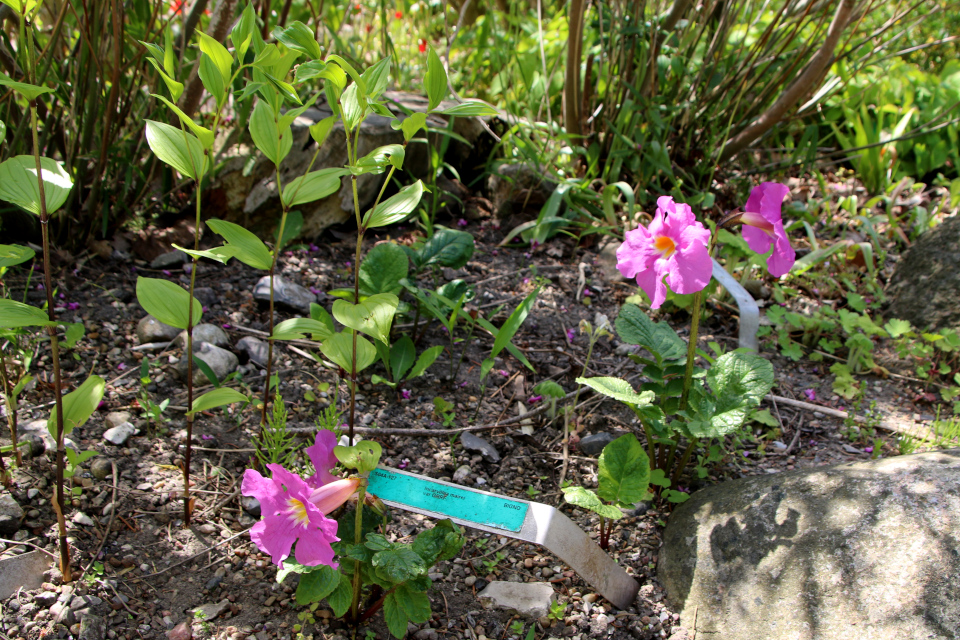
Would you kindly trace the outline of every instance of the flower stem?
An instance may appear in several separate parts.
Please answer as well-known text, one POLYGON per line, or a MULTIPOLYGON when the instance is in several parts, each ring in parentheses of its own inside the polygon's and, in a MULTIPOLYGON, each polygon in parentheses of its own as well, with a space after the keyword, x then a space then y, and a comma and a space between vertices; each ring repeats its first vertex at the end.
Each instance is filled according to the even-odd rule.
MULTIPOLYGON (((362 585, 360 571, 360 560, 356 560, 354 565, 353 588, 353 596, 351 606, 351 620, 357 621, 359 616, 359 604, 362 585)), ((365 500, 366 486, 366 480, 364 479, 359 488, 357 506, 355 514, 355 527, 354 544, 359 546, 362 536, 362 513, 365 500)))
POLYGON ((679 410, 683 411, 686 407, 692 380, 698 335, 700 315, 703 294, 702 290, 696 292, 694 296, 690 330, 689 336, 687 358, 683 385, 683 389, 679 405, 679 410))

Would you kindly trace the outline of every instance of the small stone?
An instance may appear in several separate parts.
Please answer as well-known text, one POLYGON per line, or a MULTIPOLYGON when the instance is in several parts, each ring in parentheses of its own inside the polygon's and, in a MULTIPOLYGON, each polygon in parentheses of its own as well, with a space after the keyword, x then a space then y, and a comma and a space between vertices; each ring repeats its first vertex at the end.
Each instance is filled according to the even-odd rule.
POLYGON ((125 411, 109 412, 104 419, 104 423, 108 429, 116 427, 124 423, 130 422, 132 418, 131 414, 125 411))
POLYGON ((217 532, 217 527, 213 525, 208 523, 204 523, 199 526, 198 529, 202 534, 208 535, 213 534, 217 532))
MULTIPOLYGON (((206 342, 215 346, 223 348, 229 346, 229 340, 225 331, 218 326, 206 323, 202 323, 194 327, 192 332, 194 343, 199 342, 206 342)), ((187 341, 187 334, 185 329, 177 337, 174 341, 174 346, 185 348, 187 341)))
MULTIPOLYGON (((239 366, 239 360, 237 356, 229 351, 205 342, 194 342, 194 356, 209 366, 218 380, 223 380, 239 366)), ((198 386, 209 384, 207 377, 200 367, 193 366, 193 385, 198 386)), ((177 364, 177 370, 182 380, 186 380, 188 369, 188 358, 182 357, 177 364)))
POLYGON ((23 510, 13 497, 8 493, 5 492, 0 495, 0 534, 7 536, 15 534, 20 527, 20 522, 24 515, 23 510))
POLYGON ((477 451, 487 462, 496 463, 501 460, 500 455, 494 446, 482 438, 474 435, 469 432, 463 432, 460 437, 460 441, 466 451, 477 451))
POLYGON ((70 607, 60 602, 55 602, 50 608, 50 612, 57 624, 62 624, 66 626, 71 626, 77 622, 74 612, 70 607))
POLYGON ((42 591, 34 597, 34 601, 39 607, 47 608, 53 605, 58 600, 59 594, 53 591, 42 591))
POLYGON ((551 585, 547 583, 518 583, 502 581, 495 581, 490 583, 478 596, 484 607, 491 608, 495 607, 515 612, 533 619, 548 615, 551 604, 555 598, 555 594, 551 585))
POLYGON ((471 467, 468 465, 461 465, 454 473, 452 478, 454 483, 462 484, 466 483, 472 471, 471 467))
POLYGON ((592 456, 600 454, 605 446, 618 437, 613 434, 604 432, 589 435, 581 439, 578 445, 579 450, 585 455, 592 456))
POLYGON ((533 568, 534 564, 533 559, 531 558, 525 558, 523 562, 525 569, 529 569, 533 568))
POLYGON ((144 344, 156 342, 169 342, 176 338, 180 331, 180 329, 164 324, 149 314, 139 321, 136 331, 137 338, 140 344, 144 344))
POLYGON ((211 591, 215 589, 219 586, 222 581, 222 576, 214 576, 205 584, 205 588, 207 591, 211 591))
POLYGON ((541 570, 541 576, 544 578, 549 578, 553 576, 554 575, 554 571, 549 567, 543 567, 541 570))
POLYGON ((230 608, 230 602, 226 598, 217 603, 209 603, 195 609, 194 610, 195 616, 200 617, 204 620, 211 621, 217 618, 230 608))
POLYGON ((477 581, 478 580, 476 576, 472 575, 465 577, 464 583, 467 587, 471 587, 474 586, 477 581))
POLYGON ((182 622, 166 633, 168 640, 191 640, 193 636, 193 633, 190 625, 186 622, 182 622))
POLYGON ((104 432, 103 437, 105 441, 117 446, 122 446, 126 444, 130 437, 138 433, 138 429, 130 422, 124 422, 104 432))
MULTIPOLYGON (((274 276, 274 305, 284 307, 308 315, 310 311, 310 304, 317 301, 316 296, 306 288, 291 282, 280 276, 274 276)), ((256 300, 269 303, 270 297, 270 276, 264 276, 256 284, 253 291, 253 295, 256 300)))
POLYGON ((583 596, 583 600, 586 602, 593 603, 598 599, 598 595, 595 593, 589 593, 583 596))
POLYGON ((250 515, 258 519, 261 515, 261 506, 258 500, 251 496, 242 496, 240 501, 243 509, 250 515))
POLYGON ((102 481, 112 474, 112 459, 98 455, 90 464, 90 470, 93 476, 102 481))
POLYGON ((842 447, 843 451, 850 454, 858 454, 863 453, 862 450, 847 444, 844 444, 842 447))
POLYGON ((240 339, 235 346, 237 352, 245 363, 249 361, 260 367, 266 367, 268 356, 268 344, 264 341, 258 339, 251 336, 247 336, 240 339))
POLYGON ((104 640, 107 636, 106 621, 101 617, 88 612, 81 619, 79 632, 77 635, 78 640, 104 640))
POLYGON ((153 259, 150 264, 150 269, 164 269, 181 265, 185 262, 187 262, 191 259, 182 251, 178 250, 173 250, 160 255, 153 259))
POLYGON ((205 307, 211 307, 219 302, 220 298, 214 289, 210 287, 194 287, 194 297, 205 307))
POLYGON ((70 519, 75 523, 84 526, 93 526, 94 524, 93 520, 86 514, 82 512, 78 512, 70 519))

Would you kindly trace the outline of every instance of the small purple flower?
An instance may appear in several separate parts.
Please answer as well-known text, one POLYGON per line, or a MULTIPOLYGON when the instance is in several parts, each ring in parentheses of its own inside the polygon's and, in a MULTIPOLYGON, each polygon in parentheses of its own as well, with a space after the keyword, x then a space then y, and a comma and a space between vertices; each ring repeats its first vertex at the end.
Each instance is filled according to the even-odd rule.
POLYGON ((533 256, 532 255, 530 252, 526 252, 522 255, 524 255, 525 259, 529 259, 533 256))
POLYGON ((202 311, 203 313, 207 313, 208 311, 208 307, 206 306, 202 306, 202 311))
POLYGON ((531 404, 535 404, 541 401, 542 399, 542 395, 536 395, 529 398, 528 399, 528 403, 531 404))
POLYGON ((185 274, 190 275, 192 272, 193 267, 192 264, 184 264, 183 266, 183 270, 185 274))
POLYGON ((309 246, 309 251, 311 252, 315 252, 319 251, 319 246, 316 245, 312 243, 309 246))
POLYGON ((864 452, 869 454, 873 452, 874 450, 874 449, 871 445, 870 447, 866 447, 864 448, 864 452))
POLYGON ((402 470, 408 467, 410 462, 409 458, 405 458, 398 464, 398 468, 402 470))
POLYGON ((466 381, 464 381, 458 385, 461 388, 465 388, 468 384, 468 382, 466 381))
POLYGON ((66 297, 64 293, 59 293, 59 299, 63 300, 66 297))
POLYGON ((584 296, 587 297, 591 297, 593 294, 591 290, 587 288, 584 288, 583 293, 584 296))
POLYGON ((221 325, 223 329, 227 330, 232 328, 232 325, 228 324, 223 324, 221 325))
POLYGON ((810 440, 808 445, 812 447, 817 445, 817 441, 815 440, 810 440))
POLYGON ((574 341, 576 337, 576 333, 575 329, 571 328, 567 330, 566 335, 568 343, 572 344, 574 341))
POLYGON ((404 400, 410 400, 412 396, 412 394, 410 390, 406 389, 401 389, 401 395, 404 400))
POLYGON ((815 390, 811 388, 812 389, 807 389, 803 392, 807 399, 812 402, 816 401, 816 395, 815 390))
POLYGON ((535 250, 541 246, 541 243, 537 240, 535 239, 531 241, 531 249, 535 250))
POLYGON ((294 252, 292 251, 288 251, 284 254, 288 257, 292 257, 294 254, 294 252))
POLYGON ((162 270, 162 274, 169 277, 171 274, 172 273, 168 270, 162 270))
POLYGON ((750 456, 749 451, 745 451, 744 450, 743 455, 746 458, 750 456))
POLYGON ((509 372, 505 370, 499 370, 498 374, 499 373, 502 377, 509 377, 509 372))
POLYGON ((468 223, 466 219, 460 218, 457 223, 459 227, 464 227, 468 226, 468 223))
POLYGON ((127 367, 127 366, 124 362, 120 362, 117 366, 117 369, 121 371, 125 370, 127 367))
POLYGON ((74 302, 69 302, 71 303, 67 303, 67 308, 70 310, 75 310, 79 309, 80 305, 80 303, 74 302))
POLYGON ((789 193, 788 186, 779 183, 765 182, 753 189, 744 208, 744 213, 740 220, 745 226, 742 230, 742 234, 751 250, 763 255, 772 247, 775 249, 767 261, 768 271, 775 277, 779 277, 789 272, 795 261, 795 252, 790 243, 782 221, 782 202, 789 193))
POLYGON ((309 289, 311 293, 312 293, 316 296, 320 296, 323 292, 320 290, 314 287, 310 287, 309 289))
POLYGON ((201 439, 206 441, 214 439, 212 438, 214 437, 207 434, 201 434, 201 439))
POLYGON ((530 279, 528 278, 524 278, 523 280, 523 284, 528 284, 530 283, 530 279))
POLYGON ((352 267, 352 263, 351 261, 347 261, 344 263, 346 268, 349 269, 352 267))
POLYGON ((36 288, 39 292, 40 291, 44 290, 44 286, 41 282, 40 284, 37 284, 36 288))
POLYGON ((496 256, 499 254, 498 249, 494 249, 491 251, 491 255, 496 256))

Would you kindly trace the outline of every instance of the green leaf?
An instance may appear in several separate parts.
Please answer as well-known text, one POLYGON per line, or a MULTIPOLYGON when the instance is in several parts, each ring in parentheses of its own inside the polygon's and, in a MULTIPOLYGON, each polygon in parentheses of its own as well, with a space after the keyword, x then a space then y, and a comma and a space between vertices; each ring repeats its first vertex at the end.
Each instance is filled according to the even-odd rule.
POLYGON ((460 529, 451 520, 445 519, 437 522, 435 528, 420 532, 412 543, 412 548, 421 558, 428 567, 433 565, 437 562, 445 561, 457 556, 463 545, 465 539, 460 529))
POLYGON ((199 43, 199 47, 202 53, 207 55, 216 66, 221 76, 224 86, 229 86, 232 76, 232 71, 233 57, 226 48, 214 38, 202 32, 198 31, 200 39, 199 43))
POLYGON ((435 50, 431 47, 428 53, 427 70, 424 76, 424 89, 429 101, 428 111, 434 110, 442 102, 448 91, 447 75, 442 63, 435 50))
POLYGON ((246 52, 254 36, 254 29, 256 29, 256 16, 254 12, 252 3, 248 3, 240 18, 233 28, 230 34, 230 38, 239 59, 242 64, 246 52))
MULTIPOLYGON (((16 205, 36 215, 41 215, 40 197, 35 158, 33 156, 21 155, 9 159, 0 164, 0 199, 16 205)), ((47 215, 51 214, 58 210, 65 202, 73 185, 73 180, 60 164, 50 158, 40 157, 47 215)))
POLYGON ((296 602, 303 607, 328 597, 336 590, 340 583, 340 572, 326 565, 319 565, 312 571, 302 573, 296 592, 296 602))
POLYGON ((414 184, 404 187, 395 195, 382 202, 373 209, 368 211, 363 220, 363 226, 368 229, 381 227, 401 221, 414 211, 421 199, 424 189, 422 180, 417 180, 414 184))
POLYGON ((329 116, 310 126, 309 131, 311 136, 318 146, 322 146, 328 137, 337 119, 337 116, 329 116))
POLYGON ((408 625, 408 618, 400 603, 396 592, 390 592, 384 601, 383 607, 384 615, 384 619, 391 634, 398 639, 402 639, 406 637, 408 625))
MULTIPOLYGON (((174 101, 179 100, 184 90, 183 84, 177 81, 166 73, 161 67, 159 62, 152 58, 148 58, 148 60, 154 67, 167 87, 174 101)), ((147 43, 141 43, 148 47, 147 43)))
POLYGON ((399 301, 396 295, 388 293, 379 293, 371 296, 361 303, 357 304, 352 304, 344 300, 335 301, 332 309, 334 318, 346 327, 359 331, 385 343, 389 343, 390 329, 399 301))
POLYGON ((498 330, 490 356, 494 358, 508 345, 525 320, 531 309, 542 287, 538 285, 514 310, 500 329, 498 330))
POLYGON ((674 330, 664 322, 655 323, 636 305, 626 304, 622 308, 615 322, 617 333, 624 342, 641 346, 645 348, 653 354, 659 365, 665 360, 669 361, 685 359, 687 347, 674 330))
POLYGON ((4 142, 6 134, 6 127, 5 123, 1 120, 0 121, 0 145, 4 142))
POLYGON ((426 113, 416 112, 411 115, 402 121, 400 127, 403 134, 405 142, 409 142, 426 124, 426 113))
POLYGON ((594 491, 577 486, 562 488, 565 501, 576 506, 587 509, 607 519, 616 520, 623 517, 623 513, 620 508, 602 503, 594 491))
POLYGON ((431 617, 431 611, 429 599, 426 594, 421 590, 415 590, 408 584, 404 584, 399 586, 394 593, 397 594, 397 598, 408 618, 414 623, 419 624, 426 622, 431 617))
MULTIPOLYGON (((190 300, 190 294, 179 285, 169 281, 140 276, 137 281, 136 292, 138 301, 145 311, 164 324, 180 329, 186 329, 188 325, 188 307, 190 300)), ((202 306, 194 297, 192 323, 194 327, 201 322, 202 306)))
POLYGON ((147 119, 146 124, 146 138, 151 149, 160 159, 183 175, 197 180, 205 174, 207 166, 207 160, 203 150, 203 146, 197 137, 172 126, 147 119))
POLYGON ((362 175, 368 173, 378 174, 383 172, 388 164, 398 169, 402 169, 405 153, 404 146, 397 144, 389 144, 377 148, 358 160, 351 170, 354 175, 362 175))
MULTIPOLYGON (((913 329, 909 321, 896 319, 892 319, 884 325, 884 329, 889 333, 892 338, 897 338, 908 333, 913 329)), ((0 250, 0 257, 2 257, 2 250, 0 250)))
POLYGON ((316 303, 310 303, 310 317, 324 324, 328 328, 330 336, 335 332, 334 323, 330 314, 323 307, 316 303))
POLYGON ((413 368, 410 372, 407 379, 413 379, 423 374, 427 368, 431 366, 444 349, 442 345, 437 345, 427 349, 422 352, 413 368))
POLYGON ((544 380, 536 385, 533 389, 533 393, 536 395, 543 395, 559 399, 565 397, 566 393, 562 386, 552 380, 544 380))
POLYGON ((359 289, 361 296, 370 296, 381 293, 398 294, 402 288, 400 281, 408 276, 409 261, 407 255, 401 247, 394 243, 386 242, 373 247, 360 264, 359 281, 359 289))
POLYGON ((334 447, 334 454, 341 464, 348 468, 357 470, 359 474, 364 475, 375 469, 380 459, 382 452, 381 445, 374 441, 366 440, 362 440, 355 445, 349 447, 338 445, 334 447))
POLYGON ((756 407, 773 386, 774 378, 772 365, 757 354, 743 350, 736 350, 719 357, 708 372, 706 378, 712 392, 712 397, 708 397, 697 384, 692 388, 688 404, 698 418, 687 425, 693 437, 722 437, 734 432, 741 427, 751 409, 756 407))
POLYGON ((494 116, 498 115, 498 111, 492 106, 480 101, 466 101, 459 104, 440 111, 438 113, 452 116, 471 117, 479 117, 494 116))
POLYGON ((236 248, 229 245, 225 245, 207 250, 194 250, 183 247, 174 243, 171 243, 174 248, 194 257, 201 258, 207 258, 225 264, 229 261, 229 259, 235 257, 237 252, 236 248))
POLYGON ((193 359, 194 367, 198 368, 211 385, 217 388, 221 386, 220 381, 210 365, 206 362, 195 355, 194 354, 193 359))
POLYGON ((449 229, 438 229, 431 238, 430 237, 418 251, 421 266, 429 266, 434 264, 455 269, 463 267, 471 258, 474 252, 475 244, 473 235, 464 231, 449 229))
POLYGON ((14 81, 7 75, 0 73, 0 86, 5 86, 15 91, 28 100, 32 101, 37 99, 41 95, 48 93, 52 93, 54 89, 45 87, 22 83, 14 81))
POLYGON ((601 499, 614 504, 630 505, 641 501, 647 493, 650 473, 650 460, 634 434, 628 433, 616 439, 605 446, 599 458, 598 465, 599 487, 597 493, 601 499))
POLYGON ((57 323, 49 320, 48 315, 40 309, 29 305, 6 298, 0 298, 0 327, 5 328, 15 328, 31 326, 56 326, 57 323))
MULTIPOLYGON (((63 423, 63 432, 66 436, 76 428, 82 426, 91 416, 98 407, 105 390, 105 380, 97 375, 90 375, 77 389, 63 396, 62 401, 64 418, 63 423)), ((57 425, 57 410, 54 406, 47 424, 49 433, 56 439, 57 425)))
POLYGON ((389 55, 366 69, 361 76, 365 86, 365 94, 368 100, 374 100, 381 95, 387 87, 389 80, 389 73, 393 56, 389 55))
POLYGON ((410 337, 405 334, 392 346, 390 353, 390 367, 392 376, 394 381, 399 382, 415 362, 416 354, 414 343, 410 337))
POLYGON ((405 582, 425 573, 426 569, 422 559, 409 546, 405 545, 375 553, 371 564, 376 568, 377 575, 383 579, 398 583, 405 582))
POLYGON ((82 322, 77 322, 67 325, 64 338, 64 345, 68 348, 73 348, 77 343, 85 334, 85 328, 82 322))
POLYGON ((651 404, 655 398, 654 391, 645 391, 641 393, 636 393, 627 381, 612 377, 594 377, 592 378, 577 378, 576 382, 587 386, 602 394, 620 401, 634 407, 640 407, 651 404))
MULTIPOLYGON (((207 54, 201 54, 198 74, 205 89, 215 98, 218 108, 224 104, 227 94, 223 80, 218 69, 212 59, 207 54)), ((202 135, 200 140, 203 141, 202 135)))
POLYGON ((338 168, 328 168, 311 172, 290 181, 283 189, 284 198, 290 198, 290 202, 286 202, 287 206, 293 206, 315 201, 325 198, 337 192, 341 186, 341 178, 349 173, 346 169, 338 168))
MULTIPOLYGON (((326 357, 349 373, 351 372, 352 366, 353 340, 351 332, 341 332, 335 334, 323 341, 321 351, 326 357)), ((377 355, 376 348, 367 340, 361 336, 357 336, 357 366, 356 370, 358 373, 368 367, 375 362, 377 355)))
POLYGON ((204 394, 194 400, 192 407, 188 414, 193 414, 229 404, 237 402, 249 402, 249 397, 242 393, 234 389, 227 387, 220 387, 204 394))
POLYGON ((271 339, 276 340, 301 340, 308 339, 306 334, 311 334, 310 340, 321 341, 331 337, 334 333, 331 327, 321 321, 311 318, 291 318, 276 325, 271 339))
POLYGON ((367 112, 367 103, 365 97, 360 94, 357 83, 353 83, 344 90, 340 98, 340 104, 345 130, 351 132, 355 130, 363 120, 367 112))
POLYGON ((259 150, 278 167, 291 150, 292 146, 292 133, 289 127, 282 131, 278 130, 278 117, 273 108, 264 100, 259 99, 250 117, 249 129, 252 139, 259 150))
POLYGON ((315 38, 312 30, 300 21, 294 21, 285 29, 274 29, 273 35, 276 40, 282 43, 290 49, 301 52, 313 60, 319 60, 323 58, 322 50, 319 44, 315 38))
POLYGON ((336 588, 327 598, 327 602, 331 607, 335 616, 338 618, 342 617, 350 607, 352 600, 352 594, 353 592, 351 580, 340 571, 339 576, 340 576, 339 583, 336 588))
POLYGON ((221 236, 236 250, 235 257, 242 262, 256 269, 267 270, 272 266, 272 255, 264 243, 252 233, 239 225, 211 217, 206 223, 214 232, 221 236))

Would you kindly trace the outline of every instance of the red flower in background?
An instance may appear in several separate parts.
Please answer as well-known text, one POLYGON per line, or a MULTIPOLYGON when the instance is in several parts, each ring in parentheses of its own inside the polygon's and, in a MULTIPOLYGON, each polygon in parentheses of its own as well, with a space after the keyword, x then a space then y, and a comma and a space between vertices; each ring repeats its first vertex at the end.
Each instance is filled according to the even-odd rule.
POLYGON ((355 13, 361 13, 362 7, 360 6, 362 5, 358 3, 354 5, 355 13))
POLYGON ((420 53, 425 53, 427 48, 427 44, 425 40, 421 38, 422 39, 418 39, 418 48, 420 53))
POLYGON ((403 15, 402 11, 399 11, 399 10, 395 12, 395 19, 400 20, 398 19, 402 19, 403 15))
POLYGON ((178 14, 181 13, 187 0, 171 0, 170 6, 174 14, 178 14))
POLYGON ((367 24, 365 27, 365 29, 367 33, 371 32, 373 27, 372 26, 371 24, 367 24))

